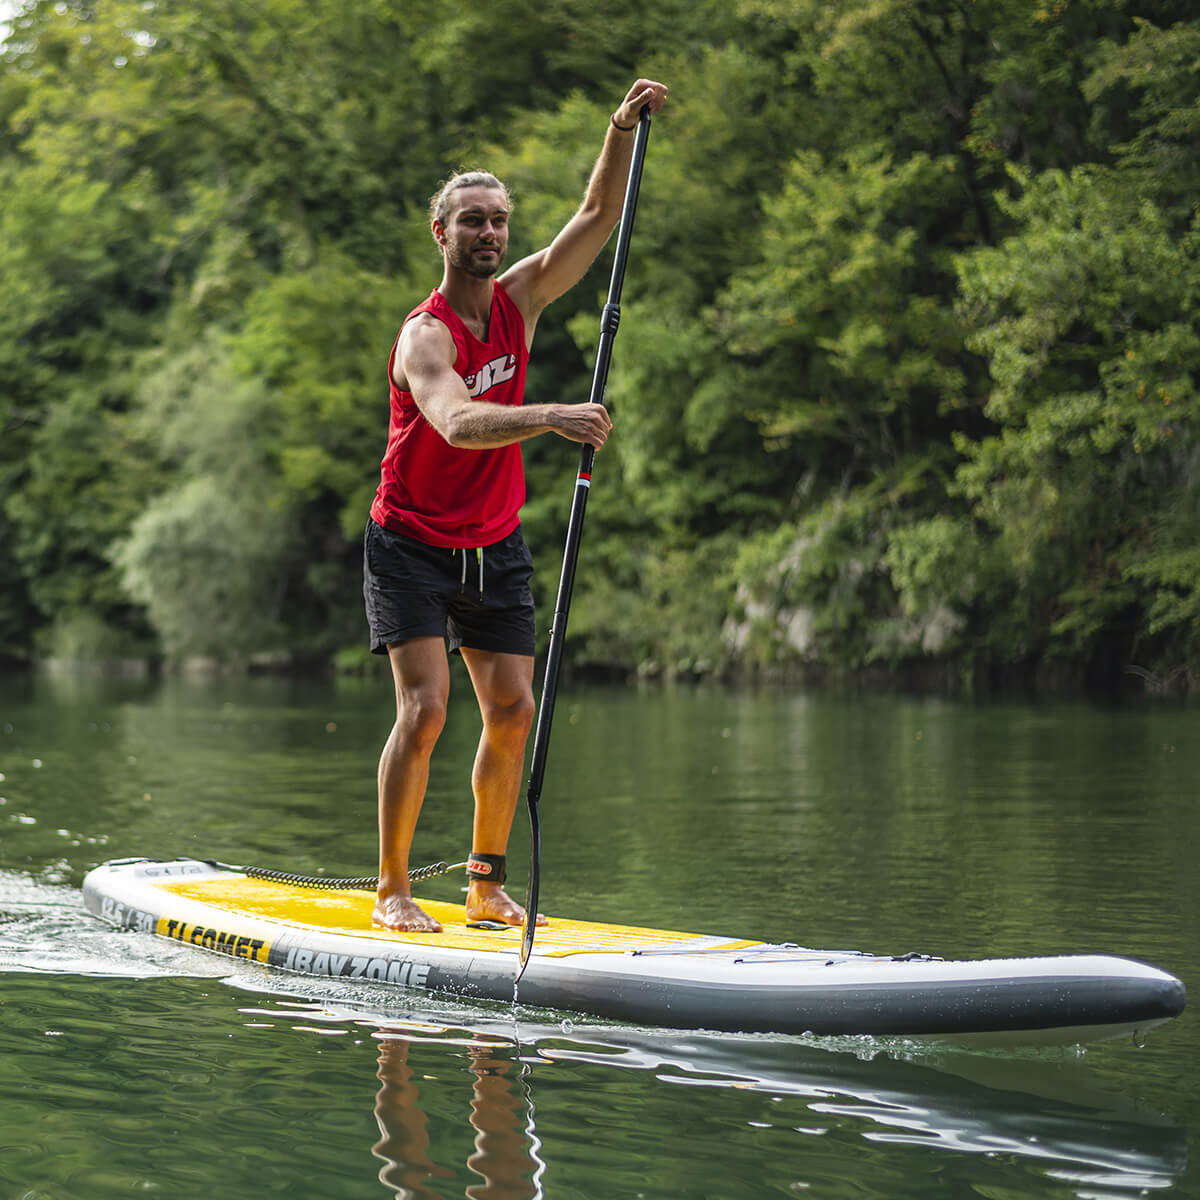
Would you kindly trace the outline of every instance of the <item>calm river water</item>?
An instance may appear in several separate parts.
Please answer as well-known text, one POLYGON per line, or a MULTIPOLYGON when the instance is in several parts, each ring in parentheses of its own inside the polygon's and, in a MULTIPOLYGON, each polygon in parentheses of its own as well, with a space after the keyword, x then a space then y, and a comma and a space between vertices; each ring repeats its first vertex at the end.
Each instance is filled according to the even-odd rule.
MULTIPOLYGON (((919 698, 826 698, 772 691, 566 689, 560 694, 543 802, 543 909, 556 914, 872 951, 950 956, 1105 951, 1147 959, 1185 979, 1194 1007, 1138 1047, 1127 1041, 1048 1051, 965 1052, 891 1041, 719 1036, 634 1028, 556 1013, 430 1000, 424 995, 294 978, 101 925, 83 912, 78 887, 87 868, 110 857, 194 855, 305 872, 374 873, 374 767, 392 715, 385 680, 312 686, 275 682, 122 684, 44 679, 0 681, 0 1200, 125 1197, 446 1197, 687 1200, 727 1197, 916 1198, 1200 1197, 1200 1041, 1195 1014, 1200 1001, 1200 709, 1159 705, 957 703, 919 698)), ((415 847, 418 862, 465 856, 469 826, 468 773, 478 722, 460 679, 415 847)), ((528 839, 523 804, 510 852, 510 879, 523 895, 528 839)), ((422 885, 426 896, 455 900, 462 882, 451 876, 422 885)))

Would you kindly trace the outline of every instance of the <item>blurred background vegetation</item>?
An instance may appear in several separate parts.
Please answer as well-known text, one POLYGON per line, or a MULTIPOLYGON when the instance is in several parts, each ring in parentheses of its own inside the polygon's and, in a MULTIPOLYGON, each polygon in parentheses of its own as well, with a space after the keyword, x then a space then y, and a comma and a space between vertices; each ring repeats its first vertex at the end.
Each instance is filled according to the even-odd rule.
MULTIPOLYGON (((360 591, 360 538, 386 437, 386 359, 400 320, 441 277, 426 218, 427 197, 453 168, 487 165, 509 183, 516 201, 511 259, 548 241, 577 204, 612 110, 638 74, 669 82, 671 101, 653 127, 608 395, 618 429, 598 462, 568 640, 571 667, 628 675, 919 676, 958 690, 1009 683, 1168 689, 1200 686, 1200 332, 1200 23, 1193 3, 1107 0, 663 0, 652 6, 625 0, 353 0, 40 0, 18 6, 0 55, 0 654, 12 665, 48 658, 356 669, 367 663, 360 591)), ((527 399, 586 400, 610 256, 540 323, 527 399)), ((546 625, 578 453, 559 438, 527 443, 527 533, 546 625)))

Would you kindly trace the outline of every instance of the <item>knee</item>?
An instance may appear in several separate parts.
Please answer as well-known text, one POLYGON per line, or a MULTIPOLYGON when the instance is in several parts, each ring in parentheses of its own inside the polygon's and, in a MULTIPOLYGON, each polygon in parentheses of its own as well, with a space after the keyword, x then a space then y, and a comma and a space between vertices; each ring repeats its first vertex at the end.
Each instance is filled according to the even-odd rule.
POLYGON ((431 750, 444 728, 446 716, 446 697, 430 691, 418 690, 405 693, 398 698, 397 715, 397 727, 407 742, 427 751, 431 750))
POLYGON ((498 734, 524 740, 532 727, 536 708, 532 692, 527 690, 505 700, 489 704, 483 714, 484 723, 487 728, 498 734))

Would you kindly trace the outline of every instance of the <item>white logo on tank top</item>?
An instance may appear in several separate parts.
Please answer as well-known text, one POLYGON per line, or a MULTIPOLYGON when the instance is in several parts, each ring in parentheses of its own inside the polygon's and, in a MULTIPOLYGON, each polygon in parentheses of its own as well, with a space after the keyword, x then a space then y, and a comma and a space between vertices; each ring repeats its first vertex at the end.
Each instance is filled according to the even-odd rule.
POLYGON ((517 366, 515 355, 507 354, 494 359, 485 364, 475 373, 465 376, 464 380, 470 397, 477 398, 496 386, 511 379, 515 375, 517 366))

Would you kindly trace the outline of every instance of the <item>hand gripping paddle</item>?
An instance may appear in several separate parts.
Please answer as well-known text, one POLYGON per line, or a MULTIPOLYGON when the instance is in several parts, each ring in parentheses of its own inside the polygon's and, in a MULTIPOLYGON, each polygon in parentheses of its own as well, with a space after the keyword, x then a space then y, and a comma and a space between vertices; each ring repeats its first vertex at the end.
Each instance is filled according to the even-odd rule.
MULTIPOLYGON (((527 966, 534 940, 540 881, 540 828, 539 803, 543 783, 559 673, 594 458, 593 446, 583 445, 569 519, 536 728, 527 796, 531 834, 531 859, 517 982, 527 966)), ((600 338, 589 402, 603 403, 613 344, 619 324, 621 294, 651 120, 648 104, 641 109, 619 228, 617 244, 607 301, 602 313, 600 338)))

